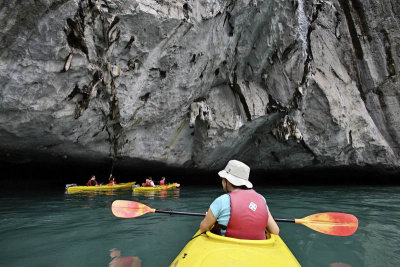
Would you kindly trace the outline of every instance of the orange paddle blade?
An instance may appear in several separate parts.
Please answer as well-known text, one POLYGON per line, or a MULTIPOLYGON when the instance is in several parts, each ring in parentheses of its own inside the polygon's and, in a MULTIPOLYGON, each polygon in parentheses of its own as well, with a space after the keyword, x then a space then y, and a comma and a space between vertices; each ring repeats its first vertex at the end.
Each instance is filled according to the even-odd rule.
POLYGON ((147 213, 154 213, 156 209, 153 209, 141 203, 133 201, 121 200, 115 200, 112 204, 112 208, 111 208, 113 213, 116 217, 125 218, 134 218, 143 215, 147 213))
POLYGON ((311 215, 301 219, 295 219, 295 224, 302 224, 314 230, 325 234, 339 236, 348 236, 354 234, 358 227, 358 220, 355 216, 351 214, 341 213, 320 213, 318 214, 311 215))

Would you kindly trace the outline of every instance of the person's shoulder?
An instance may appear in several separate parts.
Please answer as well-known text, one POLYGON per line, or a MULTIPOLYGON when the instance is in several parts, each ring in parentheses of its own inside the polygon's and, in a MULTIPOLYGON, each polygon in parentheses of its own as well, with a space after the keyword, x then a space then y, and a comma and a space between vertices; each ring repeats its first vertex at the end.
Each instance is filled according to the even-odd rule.
POLYGON ((265 197, 261 194, 257 192, 253 189, 252 190, 262 198, 263 198, 265 202, 266 202, 266 201, 265 197))
POLYGON ((221 195, 215 199, 215 202, 224 202, 228 200, 228 201, 230 200, 230 196, 228 194, 225 194, 221 195))
POLYGON ((230 198, 228 194, 224 194, 218 197, 211 203, 210 208, 212 211, 214 215, 214 216, 218 216, 220 211, 230 203, 230 198))

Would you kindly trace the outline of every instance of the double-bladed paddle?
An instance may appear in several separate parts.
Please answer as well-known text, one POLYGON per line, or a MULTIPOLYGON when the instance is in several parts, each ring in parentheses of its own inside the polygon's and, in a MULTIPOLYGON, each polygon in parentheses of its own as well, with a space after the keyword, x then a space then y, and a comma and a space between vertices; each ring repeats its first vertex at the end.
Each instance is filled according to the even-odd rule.
MULTIPOLYGON (((277 222, 287 222, 301 224, 320 233, 337 236, 348 236, 354 234, 358 227, 358 219, 352 214, 328 212, 329 213, 321 213, 315 214, 299 219, 285 219, 273 218, 277 222)), ((205 213, 196 213, 173 211, 161 210, 153 209, 139 202, 124 200, 115 200, 112 204, 112 212, 116 217, 125 218, 133 218, 138 217, 147 213, 161 213, 185 215, 198 216, 205 216, 205 213)))

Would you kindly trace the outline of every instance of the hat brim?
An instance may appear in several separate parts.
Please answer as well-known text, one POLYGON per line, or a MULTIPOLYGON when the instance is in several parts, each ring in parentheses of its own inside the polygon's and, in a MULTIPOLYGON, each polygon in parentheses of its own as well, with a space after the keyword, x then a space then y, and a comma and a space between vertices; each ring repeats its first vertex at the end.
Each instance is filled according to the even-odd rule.
POLYGON ((252 188, 253 186, 251 182, 247 180, 241 179, 228 173, 224 170, 218 172, 218 174, 221 178, 225 178, 226 179, 232 184, 235 186, 243 186, 243 185, 247 187, 248 188, 252 188))

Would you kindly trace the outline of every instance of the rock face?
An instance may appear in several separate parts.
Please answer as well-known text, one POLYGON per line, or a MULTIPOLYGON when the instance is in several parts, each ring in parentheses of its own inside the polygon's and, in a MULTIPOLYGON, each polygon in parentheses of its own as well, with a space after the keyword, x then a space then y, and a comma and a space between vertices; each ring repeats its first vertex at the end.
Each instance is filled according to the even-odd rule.
POLYGON ((210 170, 221 168, 232 158, 244 161, 254 169, 278 169, 309 167, 360 166, 399 168, 400 138, 400 2, 395 0, 185 0, 8 0, 1 4, 0 21, 0 144, 3 161, 15 153, 25 153, 31 155, 48 154, 60 159, 77 158, 85 160, 122 159, 132 162, 143 160, 164 163, 169 166, 210 170))

